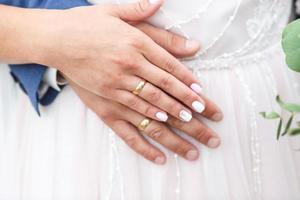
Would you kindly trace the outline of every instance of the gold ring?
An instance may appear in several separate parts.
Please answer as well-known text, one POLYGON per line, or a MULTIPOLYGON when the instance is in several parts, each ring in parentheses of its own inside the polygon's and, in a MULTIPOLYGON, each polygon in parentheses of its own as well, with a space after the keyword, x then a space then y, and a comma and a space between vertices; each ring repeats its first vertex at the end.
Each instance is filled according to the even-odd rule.
POLYGON ((135 90, 132 91, 133 94, 138 95, 140 94, 146 84, 146 81, 143 81, 139 82, 139 83, 135 89, 135 90))
POLYGON ((151 120, 147 118, 145 118, 145 119, 141 121, 142 122, 138 125, 138 129, 141 131, 144 131, 148 126, 151 122, 151 120))

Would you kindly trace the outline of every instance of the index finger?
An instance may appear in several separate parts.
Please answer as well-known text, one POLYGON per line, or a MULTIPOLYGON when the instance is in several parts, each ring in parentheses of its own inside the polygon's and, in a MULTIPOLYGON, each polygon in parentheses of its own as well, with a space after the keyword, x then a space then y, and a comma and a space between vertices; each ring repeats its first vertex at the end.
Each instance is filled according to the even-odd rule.
POLYGON ((153 64, 176 77, 179 80, 189 87, 195 92, 199 94, 202 92, 202 88, 199 82, 197 79, 190 70, 177 59, 164 49, 162 48, 150 39, 145 40, 145 45, 143 45, 143 55, 153 64))

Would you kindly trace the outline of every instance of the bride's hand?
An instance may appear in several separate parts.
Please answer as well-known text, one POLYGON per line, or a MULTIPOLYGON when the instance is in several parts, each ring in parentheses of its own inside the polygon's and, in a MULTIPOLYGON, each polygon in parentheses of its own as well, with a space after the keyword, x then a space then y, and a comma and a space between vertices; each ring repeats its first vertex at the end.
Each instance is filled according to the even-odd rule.
POLYGON ((120 103, 129 107, 150 118, 162 121, 166 121, 168 117, 167 113, 174 117, 183 121, 190 121, 192 117, 190 108, 206 117, 217 121, 221 119, 221 112, 214 104, 198 94, 201 89, 192 73, 173 56, 167 50, 179 56, 185 56, 193 54, 198 50, 199 46, 193 42, 190 42, 164 31, 148 25, 137 25, 136 23, 154 14, 161 5, 161 1, 157 0, 152 4, 146 0, 137 3, 124 5, 117 5, 95 6, 76 8, 65 11, 57 11, 54 18, 49 17, 45 32, 47 39, 43 50, 44 54, 40 58, 40 63, 57 68, 67 77, 82 87, 100 96, 120 103), (131 92, 143 81, 147 81, 139 95, 135 95, 131 92), (132 24, 136 24, 136 29, 132 24), (143 30, 148 34, 143 34, 143 30), (170 46, 175 43, 175 47, 170 46))
MULTIPOLYGON (((120 137, 135 151, 147 159, 157 164, 164 164, 166 161, 166 157, 163 152, 153 145, 148 142, 142 135, 143 133, 158 143, 188 160, 192 161, 197 159, 199 155, 198 149, 193 145, 176 134, 164 123, 158 122, 154 120, 141 132, 137 128, 141 122, 146 118, 142 115, 125 106, 98 96, 82 88, 71 81, 70 82, 71 86, 85 104, 94 112, 120 137)), ((211 148, 217 148, 220 144, 220 140, 216 134, 209 128, 198 120, 194 118, 188 123, 185 123, 173 117, 170 117, 167 122, 170 126, 182 131, 194 138, 198 141, 211 148)))

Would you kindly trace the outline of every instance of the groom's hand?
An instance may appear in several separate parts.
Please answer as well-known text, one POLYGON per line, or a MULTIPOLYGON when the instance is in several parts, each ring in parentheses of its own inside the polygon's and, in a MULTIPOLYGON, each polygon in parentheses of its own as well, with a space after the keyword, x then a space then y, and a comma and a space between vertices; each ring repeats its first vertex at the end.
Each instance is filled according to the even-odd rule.
POLYGON ((191 120, 192 116, 191 109, 215 121, 222 120, 221 111, 210 101, 199 94, 201 89, 197 80, 189 70, 171 54, 167 50, 178 56, 187 56, 196 52, 199 47, 195 42, 191 42, 160 29, 144 24, 138 25, 139 22, 154 14, 158 9, 162 2, 158 0, 144 0, 135 4, 81 7, 63 11, 50 11, 42 17, 46 20, 38 32, 42 32, 43 39, 39 39, 40 53, 38 63, 58 68, 63 74, 82 87, 97 95, 120 103, 133 109, 150 118, 162 121, 166 121, 169 115, 186 122, 191 120), (132 93, 138 85, 144 86, 137 96, 132 93), (143 80, 146 84, 141 84, 143 80))
MULTIPOLYGON (((167 124, 155 121, 156 120, 151 121, 144 131, 139 131, 137 127, 138 127, 140 123, 146 117, 118 103, 110 101, 104 98, 98 96, 82 88, 71 81, 70 82, 71 86, 85 104, 94 112, 128 145, 135 151, 147 159, 157 164, 164 164, 166 161, 166 155, 159 149, 147 141, 143 135, 147 136, 158 143, 188 160, 193 161, 197 159, 199 155, 198 149, 193 145, 179 136, 167 126, 167 124)), ((217 148, 220 144, 220 140, 216 134, 208 127, 200 121, 194 118, 189 123, 185 123, 175 118, 171 118, 166 122, 172 127, 184 132, 201 143, 211 148, 217 148)))

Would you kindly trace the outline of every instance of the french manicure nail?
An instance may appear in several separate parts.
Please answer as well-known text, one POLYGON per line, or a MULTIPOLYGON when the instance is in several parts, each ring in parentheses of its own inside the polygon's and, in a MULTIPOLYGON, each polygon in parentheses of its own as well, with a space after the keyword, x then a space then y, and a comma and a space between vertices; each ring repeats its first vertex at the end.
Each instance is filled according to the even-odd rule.
POLYGON ((211 118, 213 121, 221 121, 223 118, 223 114, 219 112, 219 113, 214 114, 211 118))
POLYGON ((156 164, 163 165, 165 162, 165 158, 160 156, 158 157, 156 157, 154 161, 156 164))
POLYGON ((192 104, 192 106, 196 112, 201 113, 205 110, 205 106, 200 102, 198 101, 194 101, 192 104))
POLYGON ((212 139, 211 137, 207 143, 207 146, 210 148, 217 148, 220 144, 220 139, 215 137, 212 137, 212 139))
POLYGON ((185 156, 188 160, 193 161, 197 159, 198 157, 198 151, 196 150, 189 150, 185 156))
POLYGON ((153 5, 158 4, 162 1, 160 0, 149 0, 149 3, 153 5))
POLYGON ((188 112, 184 110, 182 110, 181 112, 180 110, 179 116, 183 121, 187 122, 191 121, 192 117, 192 115, 188 112))
POLYGON ((156 119, 157 117, 160 121, 165 122, 168 120, 168 115, 166 113, 162 112, 157 112, 155 116, 156 116, 156 119))
POLYGON ((192 90, 198 94, 202 94, 202 90, 203 90, 201 86, 199 84, 195 83, 193 83, 190 87, 192 90))
POLYGON ((200 48, 200 43, 196 41, 192 40, 187 40, 185 44, 186 49, 191 50, 195 50, 200 48))

